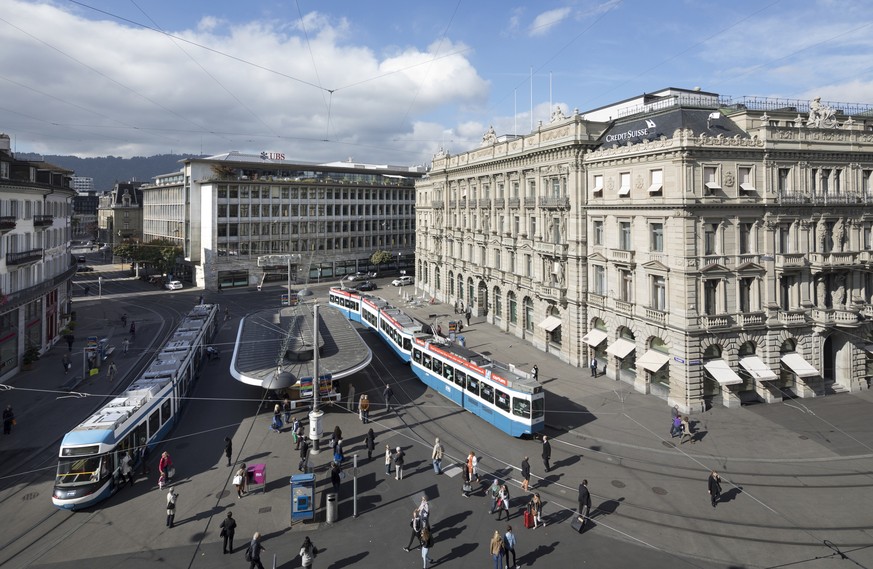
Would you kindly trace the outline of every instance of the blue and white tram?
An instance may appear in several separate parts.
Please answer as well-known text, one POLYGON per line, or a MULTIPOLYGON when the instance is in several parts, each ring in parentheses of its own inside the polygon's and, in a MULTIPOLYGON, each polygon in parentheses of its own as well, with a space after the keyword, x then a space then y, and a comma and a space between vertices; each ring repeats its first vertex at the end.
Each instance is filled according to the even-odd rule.
POLYGON ((357 322, 361 322, 361 305, 362 295, 357 290, 336 287, 332 287, 329 291, 329 304, 337 308, 348 319, 357 322))
POLYGON ((387 304, 379 308, 379 332, 400 359, 407 363, 411 360, 413 340, 416 335, 430 331, 430 327, 425 325, 421 322, 403 312, 399 309, 391 306, 387 304))
POLYGON ((491 359, 466 348, 435 337, 419 336, 414 339, 411 364, 413 370, 424 383, 448 399, 510 435, 517 437, 539 432, 544 429, 545 406, 543 387, 526 373, 515 371, 513 367, 491 359))
POLYGON ((144 372, 123 392, 64 436, 60 449, 58 468, 52 496, 53 504, 59 508, 75 510, 90 506, 111 496, 119 486, 121 463, 124 454, 129 450, 136 461, 142 447, 151 448, 171 430, 205 359, 206 349, 216 330, 220 309, 219 305, 198 305, 185 316, 173 335, 144 372))

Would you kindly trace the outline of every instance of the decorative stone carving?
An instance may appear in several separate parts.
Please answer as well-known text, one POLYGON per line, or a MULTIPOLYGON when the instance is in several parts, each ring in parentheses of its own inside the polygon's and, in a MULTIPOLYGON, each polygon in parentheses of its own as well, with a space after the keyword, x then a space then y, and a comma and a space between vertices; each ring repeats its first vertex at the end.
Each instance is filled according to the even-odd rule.
POLYGON ((724 175, 723 182, 726 187, 733 187, 735 182, 735 174, 731 171, 727 171, 724 175))
POLYGON ((827 235, 827 230, 826 223, 823 219, 819 219, 816 229, 816 237, 817 251, 820 252, 826 251, 825 250, 827 235))
POLYGON ((842 252, 843 248, 843 242, 845 235, 845 227, 844 223, 843 218, 839 218, 835 224, 834 224, 832 236, 833 240, 833 247, 836 252, 842 252))
POLYGON ((836 275, 835 280, 835 286, 832 292, 832 304, 834 307, 843 306, 845 303, 845 275, 841 273, 836 275))
POLYGON ((563 113, 560 106, 556 106, 553 112, 552 111, 550 122, 555 122, 561 120, 563 120, 567 118, 563 113))
POLYGON ((826 293, 827 287, 824 276, 820 272, 816 277, 816 303, 819 308, 826 308, 826 293))
POLYGON ((822 103, 820 97, 815 97, 809 104, 809 113, 807 123, 807 127, 818 128, 836 128, 837 124, 834 109, 822 103))
POLYGON ((483 135, 482 140, 480 147, 482 147, 495 144, 497 141, 497 137, 493 125, 489 127, 488 131, 483 135))

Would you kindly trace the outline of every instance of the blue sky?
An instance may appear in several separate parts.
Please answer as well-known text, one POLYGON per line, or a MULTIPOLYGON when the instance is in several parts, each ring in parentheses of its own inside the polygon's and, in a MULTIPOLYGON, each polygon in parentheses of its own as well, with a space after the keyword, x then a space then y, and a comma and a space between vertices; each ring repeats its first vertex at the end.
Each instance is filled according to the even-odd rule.
POLYGON ((317 162, 341 160, 409 165, 428 163, 439 147, 455 153, 476 147, 490 124, 499 132, 525 134, 559 104, 568 115, 575 107, 583 111, 668 86, 701 89, 731 96, 765 96, 873 104, 873 13, 869 1, 737 0, 731 2, 700 0, 546 0, 528 3, 499 0, 448 0, 441 2, 334 0, 175 0, 0 0, 0 130, 12 136, 15 151, 86 156, 131 156, 163 153, 282 152, 292 159, 317 162))

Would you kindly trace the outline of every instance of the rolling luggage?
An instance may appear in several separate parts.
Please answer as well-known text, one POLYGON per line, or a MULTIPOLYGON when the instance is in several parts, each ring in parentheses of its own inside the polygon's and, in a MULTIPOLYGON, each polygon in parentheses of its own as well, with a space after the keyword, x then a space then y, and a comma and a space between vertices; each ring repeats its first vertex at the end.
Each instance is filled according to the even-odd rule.
POLYGON ((578 514, 574 514, 571 520, 571 528, 579 533, 582 533, 584 529, 586 520, 585 518, 578 514))
POLYGON ((533 527, 533 515, 530 509, 526 508, 523 513, 524 519, 524 526, 527 530, 533 527))

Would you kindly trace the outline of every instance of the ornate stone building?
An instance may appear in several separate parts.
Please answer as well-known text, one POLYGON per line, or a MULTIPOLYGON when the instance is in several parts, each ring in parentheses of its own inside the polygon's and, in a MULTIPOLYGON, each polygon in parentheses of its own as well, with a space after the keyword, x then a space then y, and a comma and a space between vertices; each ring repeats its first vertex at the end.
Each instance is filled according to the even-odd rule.
POLYGON ((467 305, 492 323, 581 368, 597 362, 598 373, 633 384, 638 391, 657 395, 687 411, 757 400, 766 402, 868 388, 872 369, 869 352, 873 347, 873 266, 871 262, 873 214, 873 117, 871 106, 749 98, 728 101, 713 93, 667 89, 566 118, 560 111, 530 135, 498 137, 489 130, 479 148, 455 155, 439 152, 428 176, 417 184, 417 286, 442 301, 467 305))

